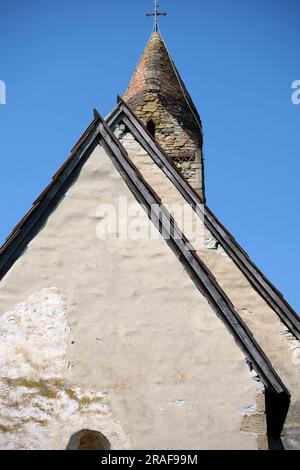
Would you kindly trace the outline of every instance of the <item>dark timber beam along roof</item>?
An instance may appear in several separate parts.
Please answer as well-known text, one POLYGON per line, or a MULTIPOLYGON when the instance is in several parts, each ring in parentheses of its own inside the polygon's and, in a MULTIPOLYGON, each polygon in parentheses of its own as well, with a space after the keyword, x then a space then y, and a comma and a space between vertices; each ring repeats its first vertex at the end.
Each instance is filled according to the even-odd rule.
POLYGON ((99 114, 98 116, 102 123, 101 135, 104 139, 104 145, 107 149, 114 164, 137 199, 145 209, 154 224, 185 268, 199 290, 203 294, 219 317, 234 336, 239 345, 265 385, 268 391, 266 398, 267 415, 276 417, 269 423, 269 435, 275 437, 279 437, 283 426, 289 405, 290 394, 260 347, 253 337, 252 333, 241 319, 226 295, 210 272, 195 253, 189 249, 189 242, 177 226, 173 219, 162 204, 158 196, 147 183, 139 171, 128 157, 127 152, 116 138, 111 130, 99 114), (274 413, 274 406, 277 411, 274 413), (271 403, 272 413, 270 408, 271 403))
MULTIPOLYGON (((0 281, 26 248, 28 244, 38 232, 70 186, 76 179, 80 170, 98 144, 105 148, 113 163, 137 199, 151 217, 152 221, 162 234, 170 247, 183 265, 197 287, 209 302, 213 309, 229 330, 266 387, 266 404, 268 431, 270 437, 279 437, 287 414, 290 400, 290 394, 250 331, 238 315, 230 301, 210 272, 195 253, 189 249, 189 243, 161 203, 157 195, 147 183, 129 158, 125 150, 101 116, 96 111, 94 121, 73 149, 71 155, 53 178, 52 182, 35 202, 33 207, 17 226, 0 250, 0 281)), ((120 109, 115 112, 120 113, 120 109)))
POLYGON ((124 101, 118 96, 119 105, 112 112, 106 120, 111 127, 119 122, 123 122, 129 130, 147 152, 153 160, 162 170, 165 174, 172 182, 185 199, 194 209, 204 222, 205 226, 212 234, 246 277, 253 287, 277 314, 281 320, 293 334, 298 339, 300 339, 300 320, 297 314, 279 292, 252 261, 246 253, 226 228, 221 223, 196 192, 182 176, 173 162, 147 130, 143 124, 124 101))

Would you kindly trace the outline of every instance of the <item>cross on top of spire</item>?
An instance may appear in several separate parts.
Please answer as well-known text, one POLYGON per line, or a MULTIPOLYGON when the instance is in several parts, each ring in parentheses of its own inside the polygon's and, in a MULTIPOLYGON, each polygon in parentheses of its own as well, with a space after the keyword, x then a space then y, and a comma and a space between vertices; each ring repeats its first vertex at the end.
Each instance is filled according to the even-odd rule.
POLYGON ((153 16, 154 18, 154 31, 157 32, 158 30, 158 17, 161 16, 167 16, 167 13, 161 13, 158 11, 159 7, 158 0, 154 0, 154 13, 147 13, 146 16, 149 17, 153 16))

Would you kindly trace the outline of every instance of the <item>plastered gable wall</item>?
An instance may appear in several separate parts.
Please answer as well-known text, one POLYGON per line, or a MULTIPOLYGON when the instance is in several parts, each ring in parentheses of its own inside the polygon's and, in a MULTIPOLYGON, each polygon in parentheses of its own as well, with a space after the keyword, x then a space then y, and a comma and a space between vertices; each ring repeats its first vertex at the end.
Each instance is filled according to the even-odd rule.
POLYGON ((2 323, 1 375, 0 448, 65 448, 72 434, 84 427, 97 430, 107 436, 114 448, 179 449, 253 449, 257 448, 256 435, 239 432, 243 415, 255 405, 258 383, 254 380, 237 345, 193 283, 164 240, 97 240, 96 228, 101 220, 96 216, 99 203, 118 205, 118 198, 125 195, 132 204, 136 201, 100 145, 84 166, 78 178, 39 233, 0 283, 0 308, 2 323))
MULTIPOLYGON (((300 367, 299 354, 300 342, 295 340, 287 331, 277 315, 259 295, 236 265, 218 244, 209 231, 206 229, 199 232, 203 240, 194 239, 191 243, 197 243, 197 254, 206 265, 232 302, 236 310, 250 329, 291 393, 291 404, 285 427, 282 434, 284 445, 288 448, 298 448, 300 444, 299 420, 300 412, 300 367)), ((161 198, 163 204, 170 205, 185 206, 187 204, 183 197, 172 183, 130 133, 119 127, 117 132, 132 161, 141 172, 144 178, 161 198)), ((177 217, 175 212, 175 219, 182 230, 186 233, 181 219, 177 217)), ((198 225, 200 220, 194 213, 193 217, 198 225)))

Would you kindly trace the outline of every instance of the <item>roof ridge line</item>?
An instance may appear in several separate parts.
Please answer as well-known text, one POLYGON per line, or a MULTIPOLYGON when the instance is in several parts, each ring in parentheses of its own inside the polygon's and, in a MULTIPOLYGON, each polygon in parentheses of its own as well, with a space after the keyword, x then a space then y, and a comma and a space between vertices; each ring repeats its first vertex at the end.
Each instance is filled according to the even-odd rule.
POLYGON ((187 95, 187 91, 185 87, 178 71, 174 62, 170 54, 169 50, 163 37, 161 33, 159 32, 161 38, 167 53, 174 72, 180 87, 183 95, 188 106, 195 119, 199 126, 200 131, 203 139, 203 131, 202 124, 200 119, 196 114, 188 99, 187 95))
MULTIPOLYGON (((159 160, 161 166, 166 175, 173 183, 192 207, 202 204, 205 210, 204 217, 204 223, 231 258, 238 266, 252 285, 259 293, 287 327, 292 332, 296 338, 300 339, 300 318, 276 287, 272 284, 250 258, 249 256, 225 227, 221 223, 187 181, 183 177, 173 162, 156 141, 130 107, 121 97, 118 97, 119 103, 128 119, 134 119, 140 129, 135 128, 139 138, 143 140, 143 145, 149 153, 152 159, 159 160)), ((112 115, 109 121, 110 126, 113 122, 114 116, 112 115)))
POLYGON ((32 206, 25 214, 12 230, 4 242, 0 247, 0 282, 18 258, 15 254, 16 250, 23 246, 22 244, 26 236, 23 232, 24 227, 29 223, 32 218, 35 218, 35 223, 40 220, 40 216, 37 216, 37 212, 46 201, 47 199, 49 205, 54 198, 56 193, 50 197, 50 193, 56 189, 58 191, 64 180, 63 175, 67 173, 69 167, 76 158, 79 160, 91 146, 93 141, 89 141, 91 134, 97 132, 96 125, 98 120, 94 118, 94 119, 72 149, 70 156, 66 159, 52 178, 50 182, 33 203, 32 206), (19 237, 21 238, 13 251, 12 244, 19 237), (87 142, 88 142, 87 146, 83 147, 87 142))
MULTIPOLYGON (((67 189, 80 163, 83 165, 85 161, 100 142, 108 149, 108 155, 113 159, 118 160, 118 164, 125 170, 120 173, 123 179, 127 178, 126 182, 133 191, 141 204, 141 197, 145 206, 152 209, 151 202, 155 202, 158 227, 161 231, 160 220, 164 221, 168 213, 158 197, 129 158, 126 151, 101 115, 95 109, 96 117, 93 127, 88 135, 85 133, 78 149, 72 155, 70 160, 62 166, 62 173, 49 184, 50 189, 39 201, 37 206, 24 222, 24 227, 4 246, 5 250, 0 254, 0 273, 4 276, 19 257, 27 245, 37 234, 41 223, 45 221, 67 189), (5 252, 10 248, 10 252, 5 252)), ((229 299, 211 273, 194 252, 186 249, 188 241, 178 228, 173 219, 171 225, 169 216, 163 230, 171 235, 165 240, 183 263, 185 267, 197 287, 210 302, 217 314, 219 313, 239 343, 242 349, 265 384, 275 402, 276 425, 273 432, 281 430, 288 408, 290 394, 267 357, 252 335, 250 331, 243 321, 235 311, 229 299)))
POLYGON ((273 431, 275 435, 280 434, 288 410, 290 394, 265 353, 254 338, 250 330, 238 314, 230 300, 210 271, 201 260, 194 250, 190 248, 190 243, 178 227, 174 219, 168 212, 157 194, 145 180, 141 173, 129 157, 125 149, 119 141, 108 124, 102 120, 104 134, 100 127, 100 132, 110 150, 110 156, 118 161, 115 165, 119 171, 118 164, 121 168, 121 175, 136 197, 146 210, 151 220, 163 236, 167 235, 164 239, 184 266, 196 286, 208 301, 218 316, 220 316, 237 341, 246 356, 272 396, 276 403, 273 410, 276 414, 274 429, 268 429, 271 435, 273 431), (109 139, 105 140, 108 134, 109 139))

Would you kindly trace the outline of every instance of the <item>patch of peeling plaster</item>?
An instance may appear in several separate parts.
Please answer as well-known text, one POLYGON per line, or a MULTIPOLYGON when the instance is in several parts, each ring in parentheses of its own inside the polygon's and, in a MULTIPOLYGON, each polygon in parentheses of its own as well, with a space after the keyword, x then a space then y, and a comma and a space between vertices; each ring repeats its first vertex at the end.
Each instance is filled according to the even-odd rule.
POLYGON ((112 448, 125 449, 130 447, 128 439, 118 422, 113 419, 108 396, 105 391, 82 390, 77 387, 71 387, 66 381, 68 366, 66 355, 70 329, 66 317, 66 308, 62 297, 56 288, 48 288, 30 296, 26 302, 17 305, 15 309, 2 315, 0 329, 1 340, 0 349, 0 449, 65 449, 72 434, 84 428, 102 432, 110 441, 112 448))
POLYGON ((219 255, 224 257, 228 257, 227 253, 225 251, 218 241, 215 239, 207 229, 205 229, 205 232, 204 245, 207 250, 214 251, 219 255))
POLYGON ((293 351, 292 352, 300 350, 300 342, 282 323, 283 330, 280 334, 284 337, 285 341, 287 342, 289 351, 293 351))

